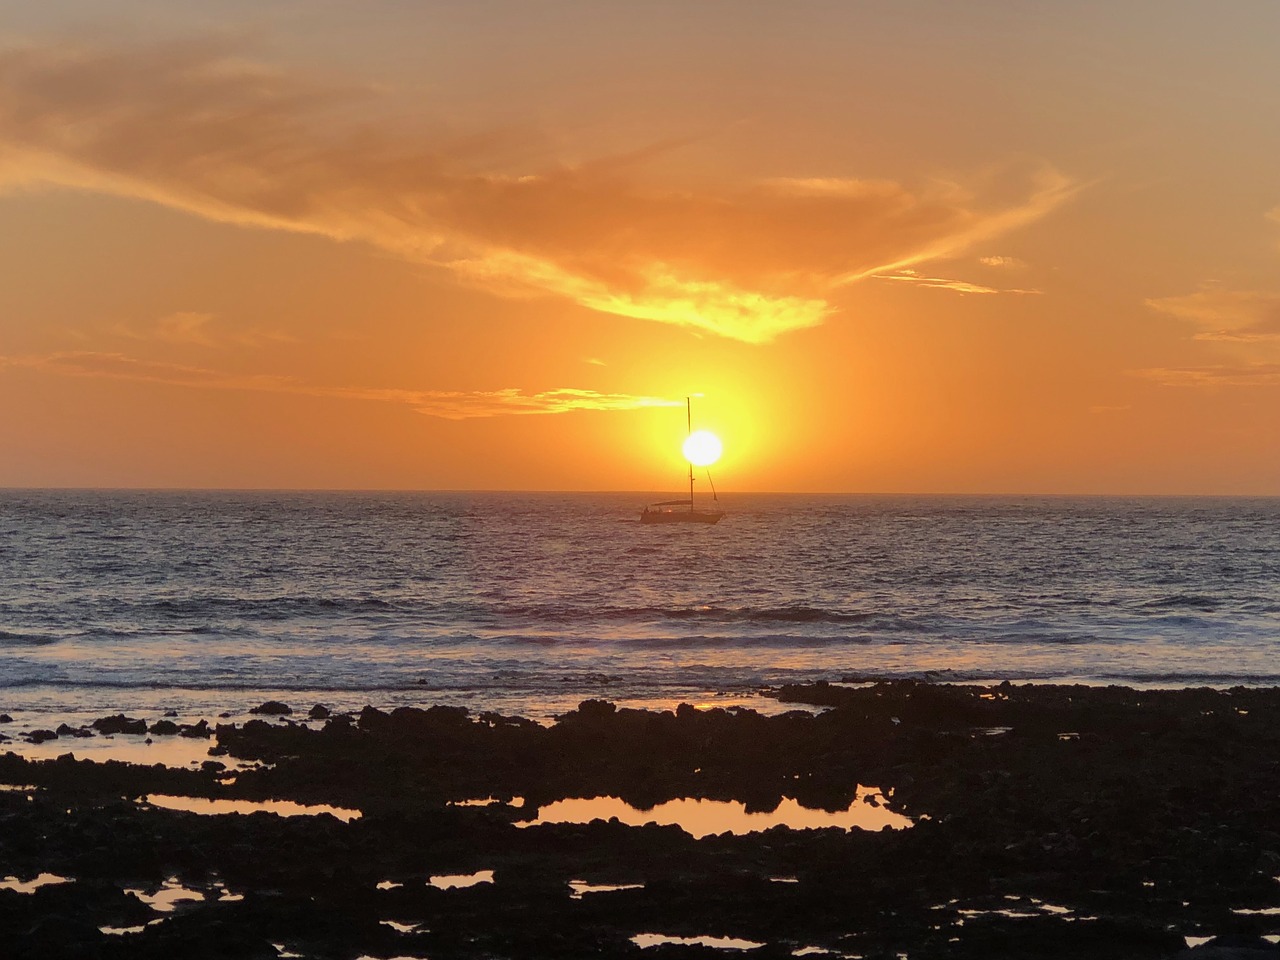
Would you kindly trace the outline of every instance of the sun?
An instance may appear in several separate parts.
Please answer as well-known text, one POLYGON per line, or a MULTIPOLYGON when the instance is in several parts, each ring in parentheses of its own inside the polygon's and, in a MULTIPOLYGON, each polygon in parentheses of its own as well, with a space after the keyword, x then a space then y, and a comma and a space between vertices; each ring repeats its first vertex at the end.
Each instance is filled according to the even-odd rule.
POLYGON ((684 442, 682 449, 685 457, 693 466, 705 467, 714 463, 720 458, 723 448, 721 441, 711 432, 704 430, 699 430, 690 434, 684 442))

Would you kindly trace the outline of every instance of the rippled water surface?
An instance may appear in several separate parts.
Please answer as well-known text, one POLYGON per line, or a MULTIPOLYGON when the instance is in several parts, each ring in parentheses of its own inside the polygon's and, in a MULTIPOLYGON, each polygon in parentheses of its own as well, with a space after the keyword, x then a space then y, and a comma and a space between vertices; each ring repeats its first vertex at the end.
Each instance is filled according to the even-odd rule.
POLYGON ((644 494, 389 494, 0 491, 0 703, 82 706, 260 699, 267 691, 333 703, 458 702, 512 709, 597 695, 617 700, 691 698, 793 680, 867 673, 916 676, 935 671, 957 679, 1058 679, 1183 684, 1280 682, 1280 501, 1269 499, 940 498, 761 496, 727 497, 721 524, 648 526, 634 522, 644 494))

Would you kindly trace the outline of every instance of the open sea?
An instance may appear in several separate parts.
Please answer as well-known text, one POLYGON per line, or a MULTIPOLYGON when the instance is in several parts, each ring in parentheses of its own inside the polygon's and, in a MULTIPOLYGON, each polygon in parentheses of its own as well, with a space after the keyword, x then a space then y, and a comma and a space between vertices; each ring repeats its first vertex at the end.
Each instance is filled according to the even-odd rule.
POLYGON ((268 698, 342 708, 442 703, 544 716, 593 696, 626 703, 752 702, 758 688, 790 681, 880 676, 970 680, 1039 680, 1172 686, 1280 683, 1280 499, 741 495, 722 498, 727 515, 719 525, 642 526, 635 519, 648 494, 371 493, 32 491, 0 490, 0 710, 81 713, 241 708, 268 698))

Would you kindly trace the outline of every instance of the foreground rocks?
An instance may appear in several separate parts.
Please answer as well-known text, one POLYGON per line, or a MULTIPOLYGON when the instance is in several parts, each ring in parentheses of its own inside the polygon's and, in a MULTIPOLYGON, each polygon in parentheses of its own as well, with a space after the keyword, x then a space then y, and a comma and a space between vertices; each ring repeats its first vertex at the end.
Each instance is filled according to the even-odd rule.
POLYGON ((41 763, 0 756, 0 782, 31 788, 0 791, 0 875, 29 880, 44 872, 72 879, 27 893, 0 889, 0 936, 13 957, 333 957, 724 956, 706 946, 671 944, 641 950, 633 934, 730 937, 762 944, 750 957, 788 957, 805 946, 866 957, 1280 957, 1264 936, 1279 932, 1280 877, 1280 690, 1158 692, 1059 686, 949 686, 897 682, 852 687, 816 685, 779 690, 781 699, 830 708, 767 718, 744 710, 643 712, 590 700, 549 728, 521 719, 440 707, 332 716, 317 730, 284 719, 216 726, 213 753, 265 764, 231 775, 217 762, 182 771, 62 758, 41 763), (915 819, 909 830, 786 830, 696 840, 676 827, 628 827, 616 822, 526 826, 546 804, 565 797, 617 796, 643 808, 680 797, 740 800, 753 810, 773 810, 784 796, 827 811, 848 808, 859 784, 880 787, 892 809, 915 819), (145 794, 251 799, 280 798, 361 810, 364 816, 346 823, 331 816, 206 816, 139 805, 145 794), (143 902, 167 883, 202 896, 162 915, 143 902), (428 878, 492 871, 492 882, 439 890, 428 878), (570 880, 641 887, 573 896, 570 880), (1186 936, 1218 938, 1186 951, 1186 936), (485 807, 453 804, 481 797, 497 801, 485 807))

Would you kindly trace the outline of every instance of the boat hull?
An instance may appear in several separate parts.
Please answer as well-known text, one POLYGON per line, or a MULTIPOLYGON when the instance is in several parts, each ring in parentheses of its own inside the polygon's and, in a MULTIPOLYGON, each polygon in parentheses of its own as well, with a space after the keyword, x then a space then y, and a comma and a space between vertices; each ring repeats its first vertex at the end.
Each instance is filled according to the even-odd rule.
POLYGON ((717 523, 724 515, 721 511, 687 510, 655 510, 645 509, 640 516, 640 522, 646 524, 694 523, 711 524, 717 523))

